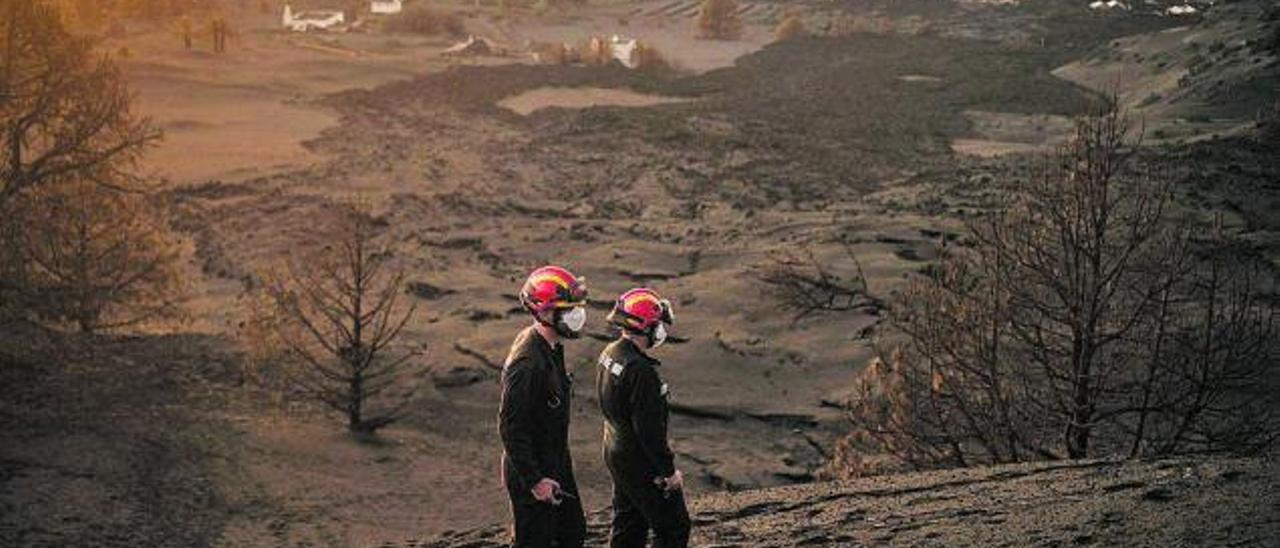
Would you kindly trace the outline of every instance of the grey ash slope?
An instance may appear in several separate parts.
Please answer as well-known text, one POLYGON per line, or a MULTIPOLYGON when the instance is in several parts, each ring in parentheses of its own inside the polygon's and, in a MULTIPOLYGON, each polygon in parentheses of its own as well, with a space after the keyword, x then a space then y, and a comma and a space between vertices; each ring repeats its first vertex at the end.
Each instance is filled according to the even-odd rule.
MULTIPOLYGON (((837 546, 870 545, 939 546, 1274 546, 1280 539, 1280 471, 1272 458, 1189 457, 1155 462, 1088 461, 1028 464, 869 478, 851 482, 824 483, 693 497, 691 508, 695 522, 694 546, 837 546)), ((398 546, 450 548, 504 546, 506 528, 494 526, 482 529, 450 533, 428 541, 410 541, 398 546)), ((606 515, 602 510, 591 517, 589 545, 602 545, 607 532, 606 515)))

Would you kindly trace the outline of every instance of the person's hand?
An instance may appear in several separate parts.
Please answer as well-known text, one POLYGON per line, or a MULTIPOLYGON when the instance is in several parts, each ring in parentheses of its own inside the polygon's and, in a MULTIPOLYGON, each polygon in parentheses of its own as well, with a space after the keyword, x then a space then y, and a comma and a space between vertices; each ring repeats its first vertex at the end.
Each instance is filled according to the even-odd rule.
POLYGON ((683 484, 683 476, 681 471, 677 470, 672 476, 663 479, 663 486, 666 491, 675 491, 682 490, 683 484))
POLYGON ((560 484, 554 480, 549 478, 543 478, 532 488, 532 494, 537 501, 557 505, 562 501, 556 496, 560 491, 560 484))

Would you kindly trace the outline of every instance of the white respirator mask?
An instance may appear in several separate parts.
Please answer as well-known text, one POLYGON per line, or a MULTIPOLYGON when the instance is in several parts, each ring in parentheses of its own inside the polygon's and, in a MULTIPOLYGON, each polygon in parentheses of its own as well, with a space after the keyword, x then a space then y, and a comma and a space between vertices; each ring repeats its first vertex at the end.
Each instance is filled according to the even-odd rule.
POLYGON ((562 313, 561 317, 561 321, 566 329, 574 333, 581 332, 585 326, 587 318, 587 314, 584 307, 579 306, 570 309, 562 313))

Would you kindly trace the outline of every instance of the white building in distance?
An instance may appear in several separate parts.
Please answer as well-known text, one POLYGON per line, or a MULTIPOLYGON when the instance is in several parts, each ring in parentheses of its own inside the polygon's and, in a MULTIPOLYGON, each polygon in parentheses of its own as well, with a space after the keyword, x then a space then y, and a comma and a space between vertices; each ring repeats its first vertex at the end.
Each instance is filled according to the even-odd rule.
POLYGON ((1091 10, 1100 11, 1119 10, 1128 11, 1131 9, 1129 5, 1117 0, 1109 0, 1107 1, 1097 0, 1088 5, 1091 10))
POLYGON ((307 32, 313 30, 327 30, 345 24, 345 14, 341 11, 333 11, 311 10, 294 13, 290 5, 286 4, 283 11, 282 24, 285 28, 297 32, 307 32))
POLYGON ((603 54, 617 61, 625 67, 634 69, 638 67, 640 62, 638 52, 640 45, 636 39, 622 37, 614 35, 607 40, 599 37, 592 37, 589 42, 588 47, 592 54, 598 56, 603 54))
POLYGON ((370 4, 370 10, 372 14, 391 15, 401 13, 403 9, 403 4, 402 0, 372 0, 370 4))

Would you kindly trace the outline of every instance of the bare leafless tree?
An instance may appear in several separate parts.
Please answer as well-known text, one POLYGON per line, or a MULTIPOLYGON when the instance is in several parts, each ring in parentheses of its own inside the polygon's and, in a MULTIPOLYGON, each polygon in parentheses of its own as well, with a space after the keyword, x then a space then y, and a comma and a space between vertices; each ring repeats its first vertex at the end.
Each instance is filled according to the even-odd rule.
POLYGON ((174 32, 182 41, 184 50, 191 50, 193 46, 195 28, 195 24, 192 18, 184 15, 179 17, 174 20, 173 27, 174 32))
POLYGON ((1110 107, 1077 122, 1076 135, 1049 166, 1016 197, 1017 203, 1004 214, 975 225, 972 233, 994 266, 995 283, 1011 299, 1007 337, 1018 342, 1024 358, 1049 382, 1054 399, 1046 401, 1043 412, 1058 415, 1065 428, 1065 455, 1073 459, 1088 456, 1092 430, 1104 393, 1125 371, 1122 342, 1151 309, 1149 270, 1160 270, 1160 265, 1144 266, 1144 259, 1158 262, 1181 259, 1179 253, 1165 253, 1158 246, 1170 194, 1161 182, 1145 178, 1123 185, 1116 179, 1129 154, 1123 143, 1131 128, 1119 108, 1110 107))
POLYGON ((5 262, 0 269, 0 304, 13 317, 35 317, 71 322, 85 331, 171 316, 174 295, 172 248, 141 194, 147 190, 135 174, 134 161, 161 135, 150 123, 131 114, 132 99, 118 70, 108 58, 93 53, 93 42, 65 31, 59 10, 74 7, 41 1, 0 0, 0 250, 5 262))
POLYGON ((225 53, 227 50, 227 45, 228 39, 235 37, 235 32, 228 18, 219 12, 214 12, 209 19, 209 34, 211 41, 212 51, 216 53, 225 53))
POLYGON ((1273 282, 1265 262, 1221 231, 1195 226, 1171 215, 1171 191, 1157 179, 1125 172, 1129 126, 1123 113, 1113 103, 1078 122, 1075 135, 1039 176, 1011 193, 1006 208, 970 225, 972 248, 950 248, 927 274, 913 277, 891 307, 893 324, 905 340, 888 364, 867 369, 849 406, 855 434, 845 443, 886 451, 913 468, 1112 455, 1148 456, 1191 451, 1256 450, 1274 441, 1278 417, 1264 381, 1274 378, 1280 357, 1276 302, 1265 293, 1273 282))
POLYGON ((1272 283, 1270 266, 1249 247, 1214 230, 1199 243, 1187 270, 1159 274, 1168 281, 1154 298, 1156 308, 1132 342, 1138 360, 1144 364, 1141 375, 1120 385, 1125 397, 1098 420, 1125 436, 1130 456, 1163 455, 1189 451, 1208 452, 1229 449, 1261 449, 1276 438, 1276 413, 1270 393, 1279 354, 1276 341, 1280 334, 1280 313, 1274 297, 1258 290, 1272 283))
POLYGON ((248 325, 269 331, 252 335, 269 337, 281 351, 288 380, 323 404, 346 415, 349 431, 371 433, 401 418, 412 393, 406 393, 399 402, 380 406, 375 413, 369 408, 394 386, 405 388, 410 362, 422 352, 397 348, 397 340, 413 316, 417 305, 404 303, 404 272, 390 268, 391 251, 376 241, 375 223, 360 207, 346 213, 341 228, 321 251, 291 262, 282 274, 265 276, 264 292, 266 307, 258 310, 248 325))
POLYGON ((69 181, 40 187, 20 197, 16 203, 22 206, 16 214, 22 225, 37 228, 24 231, 19 242, 23 262, 27 267, 23 292, 28 298, 27 308, 34 317, 58 323, 71 323, 83 332, 129 327, 181 318, 179 302, 184 293, 179 272, 180 246, 157 209, 140 193, 124 192, 85 181, 69 181))
POLYGON ((767 286, 786 308, 797 313, 792 322, 797 322, 811 315, 824 312, 877 311, 883 306, 882 300, 870 293, 860 262, 850 246, 844 244, 843 248, 854 266, 854 272, 847 275, 838 274, 816 257, 812 248, 805 247, 798 251, 782 251, 774 254, 764 263, 752 269, 751 274, 767 286))
POLYGON ((132 165, 139 155, 160 137, 160 132, 146 120, 135 117, 131 111, 132 98, 120 73, 108 58, 94 54, 92 42, 64 31, 55 8, 43 2, 20 0, 0 0, 0 206, 28 188, 68 180, 84 180, 117 186, 133 180, 132 165))

